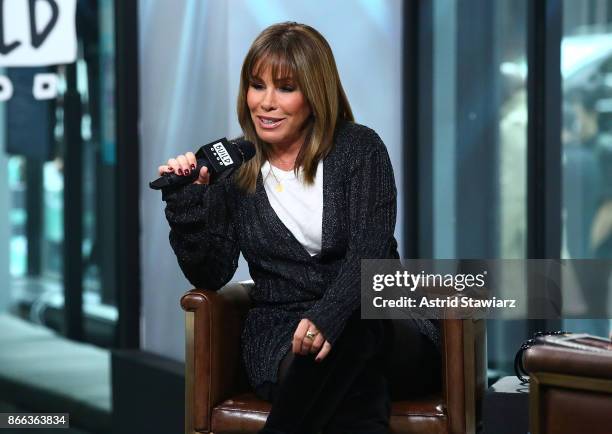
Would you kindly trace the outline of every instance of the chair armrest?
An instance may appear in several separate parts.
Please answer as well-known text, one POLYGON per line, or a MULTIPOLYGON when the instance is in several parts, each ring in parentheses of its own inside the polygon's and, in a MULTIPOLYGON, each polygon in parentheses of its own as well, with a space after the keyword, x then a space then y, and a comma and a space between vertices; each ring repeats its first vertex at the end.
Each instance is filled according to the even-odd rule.
POLYGON ((186 406, 186 432, 209 432, 211 427, 211 415, 213 407, 223 400, 247 387, 240 351, 240 338, 245 318, 250 306, 249 290, 252 284, 244 283, 231 283, 217 291, 198 289, 189 290, 181 299, 181 305, 186 314, 186 352, 185 356, 186 406))
POLYGON ((612 399, 612 355, 604 353, 590 352, 544 345, 536 345, 523 353, 524 366, 530 377, 529 389, 530 411, 530 432, 537 434, 553 432, 587 432, 595 434, 609 434, 612 421, 612 415, 609 410, 612 399))
POLYGON ((547 345, 536 345, 526 351, 523 357, 525 369, 530 373, 536 374, 542 372, 569 375, 582 377, 598 378, 612 380, 612 352, 603 353, 593 352, 588 352, 556 347, 547 345))
POLYGON ((443 391, 447 407, 448 420, 450 433, 473 433, 477 432, 482 422, 482 402, 486 390, 487 380, 486 345, 486 324, 485 320, 455 319, 441 320, 442 328, 443 356, 443 391))

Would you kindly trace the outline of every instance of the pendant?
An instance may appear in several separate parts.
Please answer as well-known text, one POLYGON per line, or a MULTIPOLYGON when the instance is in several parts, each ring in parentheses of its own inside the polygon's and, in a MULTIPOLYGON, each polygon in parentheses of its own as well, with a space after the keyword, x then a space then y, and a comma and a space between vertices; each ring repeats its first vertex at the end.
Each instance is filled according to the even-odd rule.
POLYGON ((281 191, 282 193, 284 189, 282 184, 278 183, 275 188, 276 191, 280 193, 281 191))

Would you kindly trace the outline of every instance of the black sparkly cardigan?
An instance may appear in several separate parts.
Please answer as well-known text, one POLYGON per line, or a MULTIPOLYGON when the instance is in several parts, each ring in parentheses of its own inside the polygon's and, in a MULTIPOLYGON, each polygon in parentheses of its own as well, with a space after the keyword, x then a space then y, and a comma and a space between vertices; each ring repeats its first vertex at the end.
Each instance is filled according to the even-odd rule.
MULTIPOLYGON (((169 238, 180 267, 189 281, 196 287, 217 290, 233 278, 241 251, 249 266, 250 274, 255 283, 250 293, 253 305, 248 314, 242 336, 242 355, 251 385, 257 387, 266 381, 275 382, 280 361, 290 348, 293 334, 302 317, 311 320, 333 346, 351 313, 360 308, 360 259, 365 258, 398 258, 397 243, 394 237, 396 217, 396 190, 392 166, 384 143, 374 131, 358 124, 346 122, 337 127, 333 148, 323 162, 323 197, 322 248, 319 254, 311 256, 281 221, 269 203, 260 174, 254 194, 243 193, 230 179, 211 185, 189 185, 171 192, 164 192, 162 198, 167 203, 165 213, 171 229, 169 238)), ((423 333, 439 347, 439 328, 430 321, 417 321, 423 333)))

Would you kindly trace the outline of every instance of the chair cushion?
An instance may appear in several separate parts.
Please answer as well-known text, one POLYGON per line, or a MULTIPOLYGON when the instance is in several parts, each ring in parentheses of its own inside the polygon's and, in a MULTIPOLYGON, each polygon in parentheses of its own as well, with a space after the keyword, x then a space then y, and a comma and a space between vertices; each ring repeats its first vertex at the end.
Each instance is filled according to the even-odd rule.
POLYGON ((405 434, 412 433, 441 434, 447 434, 448 432, 446 407, 443 398, 439 395, 435 395, 413 400, 393 401, 390 422, 391 432, 405 434))
POLYGON ((212 424, 212 430, 215 434, 228 433, 252 433, 256 432, 262 428, 266 420, 268 414, 271 408, 271 403, 261 400, 255 393, 250 392, 238 395, 221 403, 213 408, 211 426, 212 424))
MULTIPOLYGON (((270 403, 262 400, 253 393, 243 393, 221 403, 214 408, 212 414, 212 430, 215 434, 230 433, 254 433, 261 429, 264 424, 271 407, 270 403)), ((391 432, 412 433, 447 433, 446 410, 441 396, 437 395, 416 400, 406 401, 397 401, 392 403, 391 426, 391 432)))

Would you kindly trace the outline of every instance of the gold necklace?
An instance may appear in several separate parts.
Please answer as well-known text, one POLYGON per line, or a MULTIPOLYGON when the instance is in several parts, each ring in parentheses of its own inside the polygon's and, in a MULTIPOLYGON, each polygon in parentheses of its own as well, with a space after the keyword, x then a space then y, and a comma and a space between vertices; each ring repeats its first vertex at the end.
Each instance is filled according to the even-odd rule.
POLYGON ((281 182, 273 170, 273 167, 271 163, 269 162, 268 162, 270 169, 266 177, 271 173, 275 179, 276 183, 275 190, 280 193, 283 192, 284 188, 281 182))

